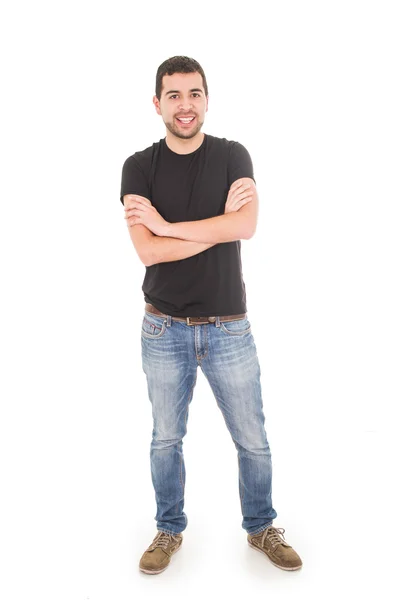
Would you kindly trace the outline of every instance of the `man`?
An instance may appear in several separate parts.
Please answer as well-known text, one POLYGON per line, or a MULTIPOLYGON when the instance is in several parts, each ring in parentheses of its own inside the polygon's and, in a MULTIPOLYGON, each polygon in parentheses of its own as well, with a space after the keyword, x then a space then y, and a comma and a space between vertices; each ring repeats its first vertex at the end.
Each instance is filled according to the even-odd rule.
POLYGON ((173 553, 179 550, 188 521, 184 509, 185 468, 182 445, 199 365, 211 387, 237 450, 241 508, 249 545, 265 554, 277 567, 294 571, 302 566, 302 560, 283 537, 284 529, 272 525, 277 514, 272 505, 272 471, 271 454, 265 431, 260 381, 260 369, 250 323, 247 317, 246 297, 241 265, 241 239, 249 239, 255 234, 258 212, 258 199, 251 158, 243 144, 200 132, 208 107, 208 89, 205 75, 199 63, 189 57, 175 56, 161 64, 156 74, 156 91, 153 102, 167 129, 167 137, 127 158, 123 166, 120 198, 123 203, 130 236, 138 256, 147 268, 142 288, 146 302, 141 329, 142 366, 146 375, 154 425, 150 450, 151 472, 157 506, 157 535, 140 559, 139 568, 143 573, 158 574, 168 567, 173 553))

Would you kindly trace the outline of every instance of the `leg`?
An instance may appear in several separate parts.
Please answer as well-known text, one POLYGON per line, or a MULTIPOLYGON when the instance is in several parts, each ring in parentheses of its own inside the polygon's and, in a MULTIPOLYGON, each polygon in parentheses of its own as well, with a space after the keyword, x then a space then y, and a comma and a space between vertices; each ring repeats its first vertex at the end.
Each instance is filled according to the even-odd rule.
POLYGON ((145 311, 141 332, 142 366, 147 378, 149 399, 152 404, 153 428, 150 452, 151 473, 157 507, 156 519, 158 530, 173 534, 181 533, 187 527, 187 517, 183 510, 184 504, 185 469, 182 445, 187 426, 188 410, 192 397, 197 375, 197 366, 192 359, 189 348, 187 328, 180 327, 178 322, 171 322, 171 318, 154 315, 145 311))
POLYGON ((223 322, 216 321, 213 325, 204 325, 208 330, 208 351, 201 363, 201 367, 211 387, 237 450, 238 455, 239 487, 241 506, 243 516, 242 527, 250 534, 258 533, 271 525, 277 514, 272 505, 272 469, 271 454, 264 426, 265 420, 261 393, 260 368, 253 336, 248 319, 235 321, 223 322))

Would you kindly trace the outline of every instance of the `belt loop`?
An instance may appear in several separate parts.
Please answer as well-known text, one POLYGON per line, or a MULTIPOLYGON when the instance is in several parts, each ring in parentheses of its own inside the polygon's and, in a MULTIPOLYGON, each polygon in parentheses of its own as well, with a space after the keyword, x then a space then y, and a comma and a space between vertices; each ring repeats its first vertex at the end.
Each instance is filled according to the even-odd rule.
POLYGON ((171 316, 169 315, 167 315, 167 327, 170 327, 171 325, 171 316))
POLYGON ((218 327, 220 327, 220 317, 218 316, 216 316, 215 326, 218 327))

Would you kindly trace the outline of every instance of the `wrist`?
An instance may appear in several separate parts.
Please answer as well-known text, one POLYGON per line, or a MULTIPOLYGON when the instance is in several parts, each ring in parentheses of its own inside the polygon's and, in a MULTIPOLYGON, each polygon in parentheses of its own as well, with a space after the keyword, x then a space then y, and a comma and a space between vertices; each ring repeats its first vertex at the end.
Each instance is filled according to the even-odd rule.
POLYGON ((165 237, 172 237, 172 223, 166 222, 163 229, 162 236, 165 237))

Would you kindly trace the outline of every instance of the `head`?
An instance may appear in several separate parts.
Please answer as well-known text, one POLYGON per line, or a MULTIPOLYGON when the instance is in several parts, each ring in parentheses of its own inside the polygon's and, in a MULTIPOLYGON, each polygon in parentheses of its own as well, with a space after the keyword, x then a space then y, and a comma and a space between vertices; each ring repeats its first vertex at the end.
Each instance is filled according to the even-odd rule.
POLYGON ((159 66, 156 76, 156 93, 153 99, 157 113, 162 116, 164 123, 171 134, 183 139, 189 139, 198 134, 204 122, 205 114, 208 109, 208 89, 205 74, 199 63, 193 59, 185 56, 176 56, 166 60, 159 66), (190 116, 195 116, 191 124, 185 125, 176 118, 190 116))

